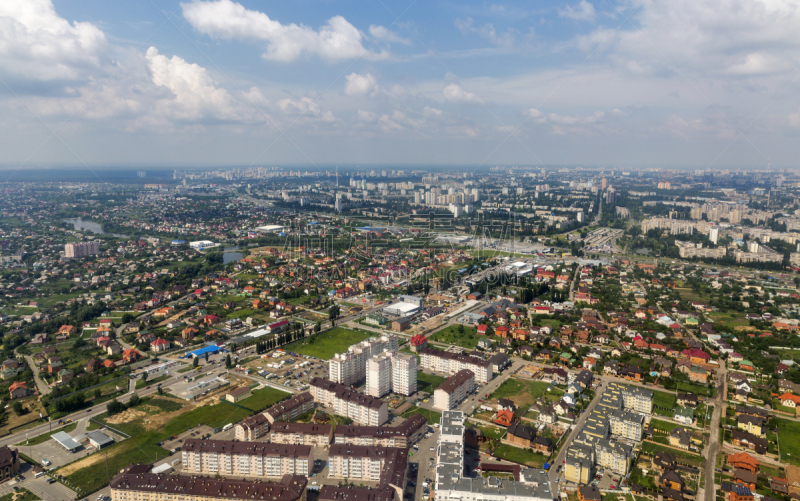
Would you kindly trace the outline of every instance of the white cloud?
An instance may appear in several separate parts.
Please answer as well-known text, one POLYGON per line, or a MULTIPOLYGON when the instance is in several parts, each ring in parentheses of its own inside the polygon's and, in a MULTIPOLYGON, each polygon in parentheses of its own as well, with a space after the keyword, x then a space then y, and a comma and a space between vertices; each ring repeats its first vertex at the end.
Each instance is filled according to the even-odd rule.
POLYGON ((723 140, 730 141, 737 137, 737 132, 730 124, 724 116, 712 116, 687 120, 673 114, 666 120, 661 129, 675 136, 688 140, 711 135, 723 140))
POLYGON ((516 31, 509 29, 502 35, 498 35, 496 29, 492 23, 485 24, 479 27, 475 26, 472 18, 464 18, 466 19, 457 18, 454 24, 457 29, 464 35, 473 34, 477 34, 482 38, 489 40, 493 44, 503 47, 510 47, 514 45, 516 31))
POLYGON ((464 89, 455 82, 444 87, 443 92, 446 101, 470 104, 478 104, 483 103, 483 100, 478 97, 474 94, 464 89))
POLYGON ((558 10, 559 16, 569 18, 574 20, 589 21, 593 21, 596 15, 595 6, 586 0, 582 0, 574 7, 568 4, 567 4, 565 8, 558 10))
POLYGON ((318 32, 308 26, 293 24, 285 25, 268 17, 265 13, 247 9, 240 4, 229 0, 218 0, 214 1, 198 1, 182 4, 183 14, 186 19, 197 31, 211 36, 225 39, 256 40, 267 41, 267 48, 263 57, 269 60, 284 62, 294 61, 305 54, 315 54, 327 60, 333 61, 363 57, 369 59, 384 59, 388 57, 388 52, 384 51, 377 53, 369 51, 362 44, 362 33, 342 16, 334 16, 318 32))
POLYGON ((155 47, 151 47, 145 52, 153 83, 170 91, 171 95, 159 99, 157 110, 172 119, 193 121, 205 118, 213 118, 225 120, 241 120, 245 118, 234 101, 225 89, 218 87, 206 69, 196 64, 192 64, 177 56, 170 58, 160 54, 155 47))
POLYGON ((329 111, 323 111, 318 103, 309 97, 303 97, 298 99, 287 98, 280 100, 276 103, 279 109, 289 116, 300 116, 318 119, 324 122, 335 122, 337 118, 329 111))
POLYGON ((406 45, 411 45, 411 39, 401 37, 396 33, 380 25, 370 25, 369 30, 370 35, 381 41, 393 43, 398 43, 406 45))
POLYGON ((606 28, 601 28, 589 35, 579 38, 579 47, 589 52, 600 42, 608 40, 613 63, 627 71, 657 74, 676 70, 696 72, 707 79, 732 75, 747 77, 789 72, 800 63, 800 11, 795 0, 756 0, 745 2, 738 0, 675 0, 668 2, 653 0, 631 0, 628 7, 636 10, 631 18, 634 29, 621 29, 615 33, 606 28))
POLYGON ((360 75, 355 72, 345 77, 347 81, 344 88, 345 95, 375 95, 379 89, 376 78, 370 73, 360 75))
POLYGON ((442 110, 428 106, 425 106, 423 110, 423 115, 427 117, 438 117, 442 116, 442 110))
POLYGON ((91 23, 74 21, 73 25, 57 14, 51 0, 1 0, 0 5, 0 67, 8 71, 26 78, 38 80, 76 80, 86 78, 89 73, 96 70, 103 64, 108 43, 103 32, 91 23))

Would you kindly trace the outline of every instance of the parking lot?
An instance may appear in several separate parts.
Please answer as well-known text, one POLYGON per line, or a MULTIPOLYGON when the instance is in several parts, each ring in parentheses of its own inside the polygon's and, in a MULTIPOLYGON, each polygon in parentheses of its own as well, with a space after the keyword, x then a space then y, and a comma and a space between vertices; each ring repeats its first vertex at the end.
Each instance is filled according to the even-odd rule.
MULTIPOLYGON (((47 468, 57 468, 85 457, 97 451, 92 447, 82 447, 74 452, 68 451, 52 438, 45 442, 37 445, 28 446, 24 445, 18 446, 20 451, 27 455, 38 462, 44 464, 45 459, 51 463, 47 468)), ((88 417, 77 421, 78 425, 75 429, 67 434, 74 438, 86 433, 88 417)), ((101 431, 116 441, 124 440, 124 437, 105 429, 101 431)), ((82 445, 88 445, 88 442, 82 442, 82 445)), ((59 430, 54 427, 54 432, 59 430)))
POLYGON ((49 476, 42 476, 39 478, 35 478, 32 466, 27 463, 22 462, 19 474, 24 478, 18 482, 13 480, 0 484, 0 498, 15 491, 14 487, 27 489, 39 497, 44 501, 71 501, 76 499, 76 494, 64 485, 58 482, 48 483, 49 476))

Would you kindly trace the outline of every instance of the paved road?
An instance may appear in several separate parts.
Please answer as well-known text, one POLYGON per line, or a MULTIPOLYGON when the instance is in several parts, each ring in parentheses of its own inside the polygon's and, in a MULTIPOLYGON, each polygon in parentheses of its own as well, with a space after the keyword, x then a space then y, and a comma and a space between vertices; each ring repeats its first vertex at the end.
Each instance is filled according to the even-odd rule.
POLYGON ((720 420, 726 406, 724 402, 726 391, 726 376, 727 372, 725 362, 721 360, 719 369, 717 373, 721 386, 721 391, 718 391, 716 397, 710 401, 714 406, 714 410, 710 424, 711 436, 710 440, 705 452, 706 457, 705 470, 706 478, 704 492, 704 501, 714 501, 716 497, 716 489, 714 471, 716 467, 717 455, 721 451, 720 437, 723 431, 719 429, 720 420))
POLYGON ((36 386, 39 391, 41 395, 45 395, 49 394, 52 390, 39 376, 39 370, 32 357, 28 355, 24 355, 24 358, 30 367, 33 373, 36 386))
POLYGON ((555 459, 549 472, 551 483, 551 492, 558 492, 558 487, 556 480, 560 475, 564 473, 565 468, 562 467, 562 471, 557 472, 558 466, 564 464, 567 451, 575 437, 580 433, 588 417, 596 407, 607 384, 602 382, 596 390, 595 397, 574 423, 572 430, 561 447, 559 453, 555 459))

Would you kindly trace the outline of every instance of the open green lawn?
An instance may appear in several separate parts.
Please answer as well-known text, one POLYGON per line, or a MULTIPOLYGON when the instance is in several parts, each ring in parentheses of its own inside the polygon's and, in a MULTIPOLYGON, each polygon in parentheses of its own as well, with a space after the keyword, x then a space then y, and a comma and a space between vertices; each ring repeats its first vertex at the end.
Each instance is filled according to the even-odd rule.
POLYGON ((778 430, 778 441, 780 445, 781 462, 792 464, 796 466, 800 466, 800 422, 777 418, 778 430))
POLYGON ((664 416, 670 417, 674 414, 674 410, 676 406, 676 394, 653 390, 654 392, 654 400, 653 404, 654 413, 664 416))
MULTIPOLYGON (((94 492, 109 483, 111 477, 132 463, 152 463, 169 455, 168 451, 158 446, 158 442, 196 426, 203 424, 216 428, 222 428, 225 424, 238 422, 253 414, 249 410, 224 402, 213 405, 200 407, 173 418, 163 428, 155 430, 147 430, 140 421, 112 425, 112 427, 130 435, 131 438, 115 444, 103 450, 103 454, 108 456, 104 461, 106 467, 87 466, 67 475, 67 481, 83 490, 79 496, 94 492)), ((97 416, 99 421, 103 421, 106 415, 97 416)), ((149 399, 142 399, 147 403, 154 403, 149 399)))
POLYGON ((235 318, 240 319, 244 319, 253 315, 255 311, 250 308, 243 308, 243 309, 232 312, 226 316, 231 319, 235 318))
POLYGON ((691 383, 683 382, 677 382, 677 391, 682 392, 689 392, 693 393, 697 395, 705 396, 709 396, 711 391, 708 387, 701 385, 691 383))
POLYGON ((372 333, 361 331, 356 331, 341 327, 336 327, 329 330, 302 340, 290 344, 283 347, 285 351, 294 352, 315 357, 321 359, 328 360, 338 353, 344 352, 352 345, 372 337, 372 333))
POLYGON ((480 338, 477 334, 477 329, 473 327, 451 325, 435 333, 428 336, 429 340, 460 346, 469 349, 475 349, 480 338), (463 327, 463 334, 460 332, 463 327))
POLYGON ((48 432, 35 437, 30 438, 26 441, 24 440, 21 442, 14 445, 18 446, 24 446, 29 445, 31 446, 41 444, 49 440, 53 433, 57 433, 61 431, 68 433, 75 430, 77 426, 77 423, 72 423, 62 428, 56 429, 51 432, 48 432))
POLYGON ((9 493, 0 497, 0 501, 11 501, 13 498, 16 501, 37 501, 42 499, 25 488, 20 488, 18 491, 9 493), (16 493, 16 499, 14 496, 16 493))
POLYGON ((279 390, 271 387, 265 387, 265 388, 254 390, 252 396, 238 402, 237 405, 247 408, 255 412, 259 412, 280 401, 291 396, 288 392, 279 390))
POLYGON ((446 378, 438 376, 432 375, 427 374, 420 371, 417 375, 417 390, 422 391, 432 394, 435 389, 444 382, 446 381, 446 378))
POLYGON ((505 444, 502 444, 493 451, 493 456, 513 462, 527 465, 536 468, 542 468, 546 458, 542 453, 534 452, 529 449, 524 449, 505 444))
POLYGON ((429 426, 435 423, 440 423, 441 421, 442 414, 436 411, 431 410, 419 407, 414 407, 414 408, 404 413, 402 417, 407 418, 413 415, 419 414, 427 418, 429 426))
POLYGON ((491 394, 489 398, 510 398, 520 407, 526 404, 530 405, 540 397, 544 396, 557 401, 563 395, 563 391, 557 388, 548 394, 544 394, 546 390, 551 384, 539 381, 526 381, 514 379, 509 379, 505 381, 491 394))
POLYGON ((676 428, 683 427, 683 425, 676 423, 664 421, 656 419, 651 419, 651 425, 654 429, 663 431, 669 434, 672 430, 676 428))

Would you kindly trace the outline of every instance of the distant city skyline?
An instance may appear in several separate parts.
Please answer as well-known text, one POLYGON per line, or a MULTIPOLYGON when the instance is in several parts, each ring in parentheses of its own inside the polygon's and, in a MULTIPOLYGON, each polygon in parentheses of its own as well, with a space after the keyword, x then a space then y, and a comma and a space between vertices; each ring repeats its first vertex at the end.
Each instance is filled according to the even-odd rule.
POLYGON ((800 141, 800 10, 789 0, 739 2, 626 0, 590 1, 428 3, 410 0, 389 3, 319 2, 264 3, 253 0, 164 0, 112 3, 95 0, 5 0, 0 5, 0 167, 9 170, 64 166, 100 168, 210 168, 276 166, 301 169, 406 168, 461 167, 478 171, 495 166, 578 166, 636 170, 640 168, 739 169, 796 168, 800 141))

